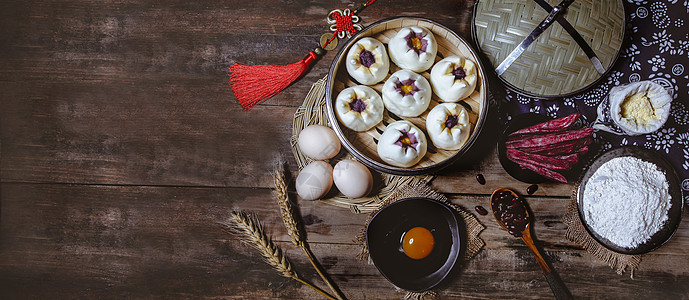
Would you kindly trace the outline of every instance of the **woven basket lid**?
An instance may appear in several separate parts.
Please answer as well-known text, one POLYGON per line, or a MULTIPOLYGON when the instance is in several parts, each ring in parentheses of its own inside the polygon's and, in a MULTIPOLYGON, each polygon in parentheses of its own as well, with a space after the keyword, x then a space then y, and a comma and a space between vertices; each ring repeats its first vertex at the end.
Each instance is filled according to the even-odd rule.
MULTIPOLYGON (((587 89, 605 75, 597 71, 583 50, 563 27, 556 20, 517 59, 500 77, 506 85, 520 93, 535 97, 546 98, 568 96, 587 89)), ((475 7, 472 31, 476 43, 495 69, 536 26, 547 17, 548 11, 534 0, 479 0, 475 7)), ((619 55, 625 32, 625 12, 622 0, 577 0, 568 7, 563 16, 583 38, 597 56, 606 72, 610 70, 619 55)), ((560 0, 544 0, 552 7, 556 6, 560 0)))

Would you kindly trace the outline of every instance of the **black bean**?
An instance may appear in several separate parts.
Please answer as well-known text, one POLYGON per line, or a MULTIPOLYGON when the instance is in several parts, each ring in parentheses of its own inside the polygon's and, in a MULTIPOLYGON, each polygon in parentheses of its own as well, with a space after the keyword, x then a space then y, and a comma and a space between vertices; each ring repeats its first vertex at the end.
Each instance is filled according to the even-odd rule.
POLYGON ((476 179, 479 184, 484 185, 485 185, 486 181, 483 175, 482 174, 478 174, 477 176, 476 174, 476 179))
POLYGON ((475 206, 475 210, 481 215, 487 215, 487 213, 488 213, 486 209, 481 206, 475 206))
POLYGON ((526 190, 529 195, 534 194, 538 189, 538 185, 534 184, 530 185, 527 189, 528 190, 526 190))

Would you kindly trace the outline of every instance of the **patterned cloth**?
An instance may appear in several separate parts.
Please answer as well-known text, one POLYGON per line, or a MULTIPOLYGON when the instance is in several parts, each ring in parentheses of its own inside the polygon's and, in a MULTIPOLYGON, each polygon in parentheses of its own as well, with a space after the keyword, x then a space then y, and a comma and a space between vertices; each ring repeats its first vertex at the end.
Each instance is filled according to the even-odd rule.
POLYGON ((632 136, 617 135, 600 131, 593 134, 602 143, 600 147, 604 150, 626 145, 636 145, 653 150, 662 155, 673 164, 682 184, 685 196, 685 202, 689 201, 689 94, 689 19, 685 20, 689 13, 689 0, 666 0, 662 1, 626 0, 625 6, 628 17, 628 40, 624 45, 619 59, 609 74, 595 86, 588 90, 573 96, 552 100, 540 100, 523 96, 507 90, 502 105, 502 117, 509 120, 514 116, 528 112, 545 114, 553 118, 565 116, 579 111, 589 124, 595 121, 597 114, 597 107, 606 96, 611 88, 617 85, 645 80, 651 80, 665 87, 673 98, 671 114, 664 126, 657 131, 646 135, 632 136))

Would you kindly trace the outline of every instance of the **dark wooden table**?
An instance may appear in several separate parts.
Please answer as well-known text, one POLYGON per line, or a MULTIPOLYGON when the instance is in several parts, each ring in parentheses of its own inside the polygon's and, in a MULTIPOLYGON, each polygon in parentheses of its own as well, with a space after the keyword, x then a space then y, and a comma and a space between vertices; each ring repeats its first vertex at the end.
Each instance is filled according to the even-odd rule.
MULTIPOLYGON (((302 253, 290 243, 271 193, 273 159, 280 154, 287 156, 292 172, 297 172, 289 144, 293 115, 312 83, 326 74, 335 52, 328 53, 307 75, 280 94, 248 112, 242 110, 227 85, 228 66, 236 60, 249 64, 286 64, 302 59, 327 29, 324 18, 331 9, 357 7, 361 1, 4 1, 0 6, 0 298, 7 299, 110 298, 319 298, 318 294, 292 280, 281 277, 254 252, 220 227, 234 208, 254 211, 304 276, 324 287, 302 253)), ((543 184, 534 196, 526 197, 536 217, 535 238, 576 298, 689 298, 689 223, 684 222, 670 243, 645 257, 634 278, 619 274, 564 238, 565 226, 560 221, 573 185, 543 184)), ((553 296, 529 250, 517 239, 509 237, 489 216, 478 216, 487 229, 480 235, 487 244, 440 293, 441 298, 548 298, 553 296)), ((316 202, 299 201, 301 212, 307 219, 308 237, 316 256, 350 299, 398 299, 403 296, 374 269, 356 258, 359 248, 353 241, 368 216, 316 202)), ((448 196, 452 202, 472 210, 475 205, 488 206, 488 196, 494 188, 509 187, 521 191, 528 187, 505 174, 491 146, 490 154, 471 164, 451 167, 432 181, 432 187, 448 196), (479 186, 473 176, 482 172, 489 183, 479 186)), ((432 18, 469 39, 473 1, 379 1, 360 14, 366 24, 388 17, 404 15, 432 18)))

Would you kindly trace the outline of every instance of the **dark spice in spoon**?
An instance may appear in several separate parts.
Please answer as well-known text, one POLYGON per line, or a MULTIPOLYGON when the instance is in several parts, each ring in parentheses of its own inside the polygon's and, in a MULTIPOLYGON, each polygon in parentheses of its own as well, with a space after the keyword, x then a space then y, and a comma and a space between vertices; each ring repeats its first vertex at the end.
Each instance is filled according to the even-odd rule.
POLYGON ((492 208, 499 220, 503 223, 510 234, 516 237, 522 237, 522 232, 526 227, 528 223, 526 206, 522 198, 516 197, 508 191, 502 191, 496 195, 496 199, 492 200, 492 208))

